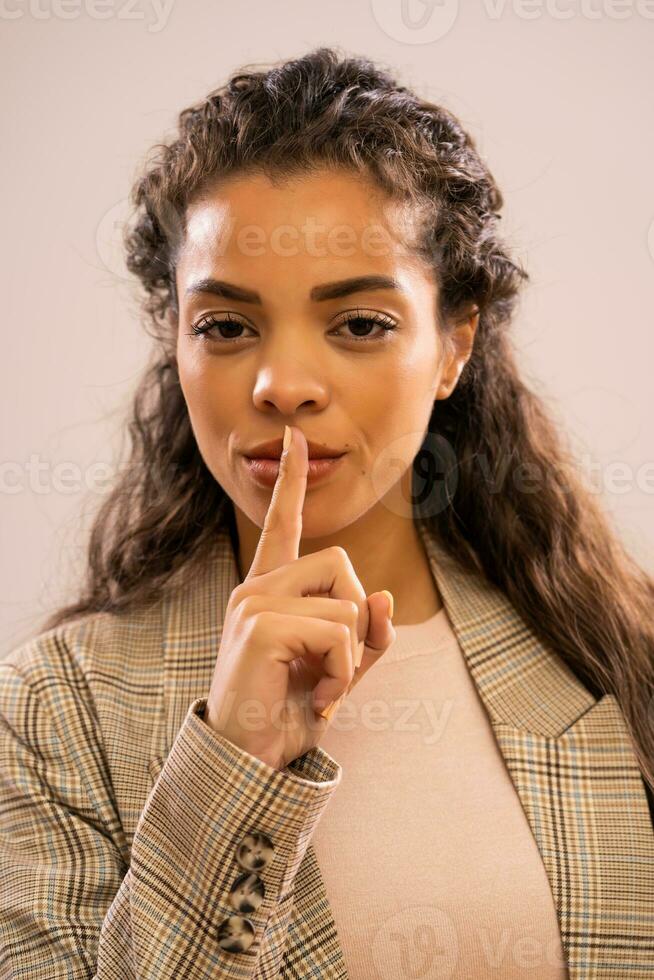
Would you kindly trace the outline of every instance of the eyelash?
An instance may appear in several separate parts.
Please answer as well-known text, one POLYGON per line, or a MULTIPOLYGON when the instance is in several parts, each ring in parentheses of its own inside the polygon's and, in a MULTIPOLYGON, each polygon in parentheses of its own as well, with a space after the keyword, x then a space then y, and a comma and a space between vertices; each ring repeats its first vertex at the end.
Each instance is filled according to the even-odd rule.
MULTIPOLYGON (((343 319, 339 325, 339 329, 353 322, 372 322, 382 327, 382 333, 371 337, 355 337, 347 338, 357 343, 372 343, 383 338, 385 333, 389 333, 397 329, 397 324, 384 314, 376 313, 369 313, 357 310, 343 319)), ((191 332, 187 335, 193 337, 207 334, 212 327, 227 323, 236 324, 242 326, 248 326, 228 313, 219 318, 214 314, 208 314, 191 326, 191 332)), ((227 345, 238 342, 244 339, 242 336, 229 338, 218 338, 214 336, 209 338, 221 345, 227 345)))

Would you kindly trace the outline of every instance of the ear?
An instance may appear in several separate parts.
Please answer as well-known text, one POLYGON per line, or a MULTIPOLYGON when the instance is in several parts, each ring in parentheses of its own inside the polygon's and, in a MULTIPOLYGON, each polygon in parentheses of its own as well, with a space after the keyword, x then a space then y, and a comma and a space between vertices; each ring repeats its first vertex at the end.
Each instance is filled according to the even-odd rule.
POLYGON ((436 400, 448 398, 456 386, 463 368, 471 356, 480 314, 477 307, 473 307, 473 309, 461 319, 457 320, 454 326, 449 325, 445 346, 444 365, 435 396, 436 400))

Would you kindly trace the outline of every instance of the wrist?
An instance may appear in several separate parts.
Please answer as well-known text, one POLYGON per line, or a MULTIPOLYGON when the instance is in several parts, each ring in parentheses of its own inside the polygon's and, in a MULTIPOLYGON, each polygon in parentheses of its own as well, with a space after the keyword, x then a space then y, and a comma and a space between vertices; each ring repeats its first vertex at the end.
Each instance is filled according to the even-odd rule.
POLYGON ((240 739, 236 738, 230 733, 211 720, 208 702, 201 711, 198 711, 198 717, 217 734, 229 741, 233 746, 257 759, 277 771, 281 771, 285 766, 279 764, 279 760, 275 760, 266 754, 250 748, 243 744, 240 739))

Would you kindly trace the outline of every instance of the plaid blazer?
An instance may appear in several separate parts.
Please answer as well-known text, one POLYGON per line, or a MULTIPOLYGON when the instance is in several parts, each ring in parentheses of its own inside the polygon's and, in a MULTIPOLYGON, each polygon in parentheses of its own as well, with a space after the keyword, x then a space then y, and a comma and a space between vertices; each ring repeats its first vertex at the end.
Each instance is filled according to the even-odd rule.
MULTIPOLYGON (((126 615, 94 613, 29 639, 0 662, 1 780, 0 817, 0 977, 129 980, 133 978, 347 978, 347 969, 310 837, 342 776, 339 763, 317 745, 280 772, 244 752, 206 726, 201 716, 214 668, 226 603, 240 579, 228 529, 218 535, 215 561, 208 562, 191 586, 175 589, 147 610, 126 615), (234 911, 226 900, 238 871, 235 850, 249 832, 265 832, 274 844, 273 859, 262 873, 266 897, 250 918, 255 928, 254 942, 245 952, 228 952, 218 944, 218 925, 234 911)), ((654 834, 645 789, 620 708, 611 693, 596 699, 558 657, 537 639, 502 593, 477 574, 464 573, 420 524, 431 568, 544 862, 560 924, 562 941, 571 979, 651 977, 654 973, 654 834)))

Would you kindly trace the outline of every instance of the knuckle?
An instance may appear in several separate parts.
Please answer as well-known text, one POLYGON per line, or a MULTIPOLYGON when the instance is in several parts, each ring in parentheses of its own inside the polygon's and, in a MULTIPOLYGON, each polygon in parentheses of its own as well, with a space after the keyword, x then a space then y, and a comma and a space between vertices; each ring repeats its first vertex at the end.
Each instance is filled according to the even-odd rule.
POLYGON ((257 615, 260 609, 260 597, 252 594, 246 594, 240 603, 239 610, 244 617, 251 617, 257 615))
POLYGON ((342 546, 338 545, 334 545, 328 550, 332 551, 334 561, 336 565, 340 566, 345 576, 350 579, 356 578, 353 566, 349 555, 346 549, 342 546))
POLYGON ((237 585, 232 591, 229 598, 229 603, 235 606, 241 603, 245 597, 249 594, 249 592, 244 582, 237 585))
POLYGON ((345 659, 346 667, 346 674, 348 683, 351 681, 354 675, 354 666, 350 655, 351 649, 351 632, 349 627, 345 624, 339 624, 340 628, 339 632, 341 644, 348 654, 347 658, 345 659))
POLYGON ((265 629, 269 629, 276 616, 276 614, 270 610, 266 609, 260 609, 252 613, 251 620, 258 630, 265 629))
POLYGON ((258 639, 270 637, 277 622, 277 615, 273 612, 269 610, 260 610, 253 613, 249 620, 249 624, 250 636, 258 639))
POLYGON ((357 603, 352 600, 344 600, 344 610, 349 622, 356 624, 358 623, 359 609, 357 603))
POLYGON ((256 598, 248 589, 243 582, 233 590, 229 598, 226 611, 230 616, 239 619, 251 615, 252 607, 252 601, 256 598))
POLYGON ((329 549, 337 560, 341 562, 346 561, 350 561, 346 550, 343 546, 339 545, 333 545, 329 549))
POLYGON ((344 623, 337 623, 335 624, 337 632, 338 641, 348 646, 348 648, 351 641, 351 636, 350 629, 348 625, 344 623))

